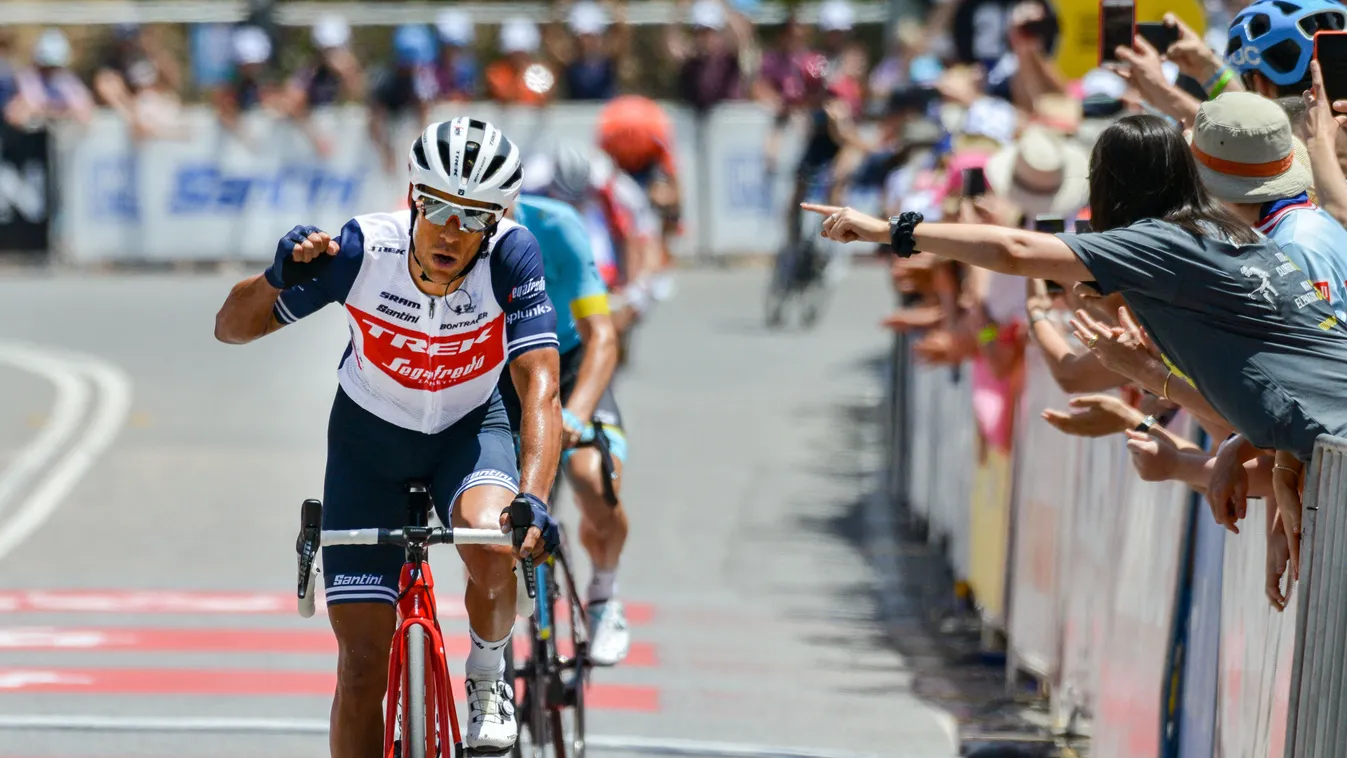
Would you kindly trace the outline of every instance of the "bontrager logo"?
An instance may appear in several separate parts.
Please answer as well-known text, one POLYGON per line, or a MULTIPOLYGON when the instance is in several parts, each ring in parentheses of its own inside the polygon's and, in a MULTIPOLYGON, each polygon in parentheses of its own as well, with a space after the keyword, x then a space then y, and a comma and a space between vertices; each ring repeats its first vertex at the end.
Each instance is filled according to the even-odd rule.
POLYGON ((380 296, 385 299, 408 308, 420 309, 420 303, 409 299, 394 295, 390 293, 381 291, 380 296))
POLYGON ((377 308, 378 312, 388 315, 405 322, 414 323, 418 321, 418 317, 416 315, 404 313, 393 309, 381 302, 377 308))
POLYGON ((1226 58, 1230 64, 1237 66, 1257 66, 1263 63, 1261 52, 1258 48, 1248 44, 1244 44, 1226 58))
POLYGON ((545 289, 545 278, 541 277, 537 277, 512 289, 508 301, 511 302, 517 298, 523 298, 545 289))
POLYGON ((333 586, 340 586, 363 585, 377 585, 381 583, 381 576, 374 574, 360 574, 356 575, 346 574, 338 574, 333 577, 333 586))
POLYGON ((484 311, 478 313, 473 318, 464 320, 459 322, 447 322, 440 324, 439 329, 443 331, 459 329, 465 327, 475 325, 486 319, 489 314, 484 311))

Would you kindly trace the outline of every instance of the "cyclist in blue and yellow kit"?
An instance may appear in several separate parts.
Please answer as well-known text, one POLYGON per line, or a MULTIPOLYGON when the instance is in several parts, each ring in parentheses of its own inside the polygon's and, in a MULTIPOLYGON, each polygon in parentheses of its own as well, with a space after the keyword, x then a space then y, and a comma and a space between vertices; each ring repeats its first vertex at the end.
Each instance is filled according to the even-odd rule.
MULTIPOLYGON (((582 518, 580 535, 594 568, 587 594, 592 660, 599 665, 614 665, 627 656, 630 637, 622 605, 616 598, 616 572, 628 530, 627 516, 619 497, 626 445, 620 414, 610 384, 617 363, 618 337, 609 313, 608 292, 595 263, 587 227, 576 209, 561 200, 523 194, 515 204, 512 217, 536 236, 543 258, 546 293, 559 312, 556 316, 561 365, 560 386, 563 419, 562 468, 570 482, 582 518), (577 446, 584 440, 593 437, 597 430, 602 436, 597 445, 577 446), (605 457, 611 458, 611 477, 605 471, 605 457)), ((518 409, 512 380, 502 376, 500 390, 513 422, 518 409)))

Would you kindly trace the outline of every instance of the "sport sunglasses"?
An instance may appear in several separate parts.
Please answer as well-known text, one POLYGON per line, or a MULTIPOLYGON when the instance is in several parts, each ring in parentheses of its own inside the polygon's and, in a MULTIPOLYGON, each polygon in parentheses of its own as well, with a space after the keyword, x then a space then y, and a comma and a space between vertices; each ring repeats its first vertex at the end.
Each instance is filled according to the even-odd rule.
POLYGON ((417 193, 415 201, 423 217, 429 222, 438 226, 445 226, 451 218, 457 218, 460 229, 472 233, 484 231, 499 221, 500 213, 489 209, 471 208, 455 204, 437 197, 421 193, 417 193))

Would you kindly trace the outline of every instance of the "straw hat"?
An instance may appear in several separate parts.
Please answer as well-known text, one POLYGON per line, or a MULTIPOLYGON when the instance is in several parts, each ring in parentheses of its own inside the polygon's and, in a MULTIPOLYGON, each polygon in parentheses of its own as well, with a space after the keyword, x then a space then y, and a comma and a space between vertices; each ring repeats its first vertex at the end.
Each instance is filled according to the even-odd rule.
POLYGON ((1072 215, 1088 203, 1088 153, 1077 144, 1061 137, 1045 126, 1032 124, 1025 128, 1014 144, 1003 149, 989 159, 985 168, 988 184, 997 194, 1010 200, 1030 215, 1045 214, 1072 215))
POLYGON ((1212 194, 1223 201, 1238 203, 1264 203, 1304 193, 1314 184, 1306 159, 1297 160, 1297 145, 1288 116, 1273 102, 1250 92, 1229 92, 1201 105, 1189 140, 1203 181, 1212 194))

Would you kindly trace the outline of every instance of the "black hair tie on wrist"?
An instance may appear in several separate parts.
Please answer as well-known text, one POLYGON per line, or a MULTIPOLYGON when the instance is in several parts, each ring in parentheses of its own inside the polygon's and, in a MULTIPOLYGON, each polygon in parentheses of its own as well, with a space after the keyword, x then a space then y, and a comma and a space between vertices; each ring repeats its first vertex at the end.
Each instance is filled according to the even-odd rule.
POLYGON ((924 221, 924 215, 918 212, 908 211, 889 219, 890 233, 890 246, 899 257, 906 258, 911 257, 916 251, 914 234, 915 226, 924 221))

